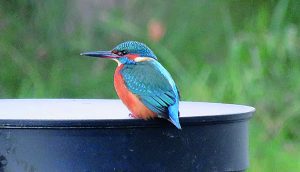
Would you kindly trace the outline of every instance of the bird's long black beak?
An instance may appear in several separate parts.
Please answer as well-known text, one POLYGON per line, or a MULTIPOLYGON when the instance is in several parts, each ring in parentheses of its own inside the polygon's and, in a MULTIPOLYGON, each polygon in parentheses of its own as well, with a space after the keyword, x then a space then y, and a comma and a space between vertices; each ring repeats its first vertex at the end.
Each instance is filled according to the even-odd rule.
POLYGON ((121 57, 115 54, 110 51, 94 51, 92 52, 85 52, 80 54, 80 55, 85 56, 97 57, 102 58, 116 58, 121 57))

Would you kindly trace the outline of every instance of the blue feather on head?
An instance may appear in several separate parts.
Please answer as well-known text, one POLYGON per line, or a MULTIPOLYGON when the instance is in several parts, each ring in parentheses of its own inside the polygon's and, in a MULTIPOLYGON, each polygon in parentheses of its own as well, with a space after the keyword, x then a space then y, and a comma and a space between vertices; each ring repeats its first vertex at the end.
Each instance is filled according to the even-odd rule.
POLYGON ((150 48, 146 45, 140 42, 134 41, 126 41, 116 46, 113 50, 120 51, 118 52, 127 51, 126 53, 133 54, 138 54, 142 57, 150 57, 156 60, 157 60, 157 58, 156 56, 150 48))

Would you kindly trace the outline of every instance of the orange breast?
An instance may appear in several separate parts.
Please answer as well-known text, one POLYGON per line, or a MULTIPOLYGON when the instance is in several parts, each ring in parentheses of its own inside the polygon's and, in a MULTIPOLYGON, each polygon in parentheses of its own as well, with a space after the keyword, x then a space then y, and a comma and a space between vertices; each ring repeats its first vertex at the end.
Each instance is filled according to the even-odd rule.
POLYGON ((123 64, 119 66, 116 69, 114 76, 114 85, 117 93, 119 97, 122 101, 127 107, 135 117, 145 119, 153 118, 157 115, 153 112, 142 103, 135 94, 131 93, 128 89, 125 84, 122 76, 120 72, 120 71, 123 67, 123 64))

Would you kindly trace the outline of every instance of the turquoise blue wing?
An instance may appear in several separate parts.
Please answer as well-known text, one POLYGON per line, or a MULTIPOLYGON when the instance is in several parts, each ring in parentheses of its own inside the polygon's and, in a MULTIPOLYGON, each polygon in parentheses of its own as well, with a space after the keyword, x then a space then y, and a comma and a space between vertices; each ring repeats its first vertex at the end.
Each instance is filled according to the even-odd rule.
POLYGON ((174 82, 170 75, 166 70, 159 62, 153 60, 151 61, 140 62, 137 64, 125 65, 121 71, 124 81, 128 89, 133 93, 138 96, 141 101, 151 110, 156 113, 160 116, 168 119, 172 116, 177 116, 178 119, 178 102, 179 96, 178 91, 174 82))

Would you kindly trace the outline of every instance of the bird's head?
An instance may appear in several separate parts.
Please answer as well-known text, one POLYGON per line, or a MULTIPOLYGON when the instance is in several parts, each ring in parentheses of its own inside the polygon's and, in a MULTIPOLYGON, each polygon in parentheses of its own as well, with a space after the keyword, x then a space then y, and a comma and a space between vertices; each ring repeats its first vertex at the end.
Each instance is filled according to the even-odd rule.
POLYGON ((119 65, 122 64, 133 64, 144 61, 153 60, 157 60, 157 58, 150 48, 144 44, 136 41, 128 41, 122 43, 118 45, 110 51, 97 51, 81 53, 81 55, 96 57, 102 58, 106 58, 111 59, 117 61, 119 65))

